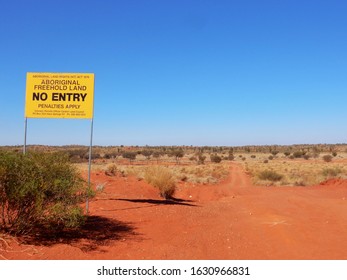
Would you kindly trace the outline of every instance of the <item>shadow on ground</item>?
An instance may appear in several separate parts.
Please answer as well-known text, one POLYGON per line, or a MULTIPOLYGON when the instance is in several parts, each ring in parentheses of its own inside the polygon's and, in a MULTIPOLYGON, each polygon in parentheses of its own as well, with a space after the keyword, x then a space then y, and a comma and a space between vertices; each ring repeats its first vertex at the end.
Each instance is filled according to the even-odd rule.
POLYGON ((68 244, 79 248, 83 251, 88 251, 99 250, 100 246, 108 245, 110 242, 136 236, 135 229, 131 224, 100 216, 88 216, 84 225, 78 229, 55 232, 47 230, 41 230, 32 235, 20 238, 24 244, 51 246, 57 244, 68 244))
POLYGON ((180 205, 184 206, 197 207, 197 205, 190 203, 194 201, 190 200, 186 200, 174 198, 172 198, 165 200, 146 199, 123 199, 119 198, 115 200, 131 202, 136 203, 145 203, 157 205, 180 205))

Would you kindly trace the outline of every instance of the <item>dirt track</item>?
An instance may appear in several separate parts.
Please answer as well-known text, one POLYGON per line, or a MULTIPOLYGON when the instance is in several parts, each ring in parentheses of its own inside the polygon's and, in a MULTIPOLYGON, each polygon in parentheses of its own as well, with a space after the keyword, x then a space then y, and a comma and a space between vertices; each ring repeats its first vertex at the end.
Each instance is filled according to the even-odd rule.
POLYGON ((97 183, 107 182, 104 192, 90 203, 90 218, 85 229, 79 232, 79 236, 64 236, 58 240, 49 238, 44 243, 35 241, 25 245, 18 245, 12 240, 7 240, 8 246, 2 242, 2 250, 0 256, 5 259, 182 259, 347 259, 347 181, 333 180, 324 185, 309 187, 253 187, 248 177, 237 164, 231 163, 230 178, 219 185, 192 186, 180 185, 176 195, 177 201, 165 202, 158 196, 157 191, 145 183, 134 178, 108 177, 102 174, 93 174, 92 180, 97 183))

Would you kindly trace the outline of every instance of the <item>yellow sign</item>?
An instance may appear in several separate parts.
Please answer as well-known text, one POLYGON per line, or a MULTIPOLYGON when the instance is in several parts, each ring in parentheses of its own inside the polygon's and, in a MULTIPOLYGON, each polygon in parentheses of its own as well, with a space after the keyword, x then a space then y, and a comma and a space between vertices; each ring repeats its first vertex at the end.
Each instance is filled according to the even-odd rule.
POLYGON ((30 118, 86 118, 90 119, 93 118, 94 88, 94 74, 86 73, 27 73, 26 90, 25 117, 30 118))

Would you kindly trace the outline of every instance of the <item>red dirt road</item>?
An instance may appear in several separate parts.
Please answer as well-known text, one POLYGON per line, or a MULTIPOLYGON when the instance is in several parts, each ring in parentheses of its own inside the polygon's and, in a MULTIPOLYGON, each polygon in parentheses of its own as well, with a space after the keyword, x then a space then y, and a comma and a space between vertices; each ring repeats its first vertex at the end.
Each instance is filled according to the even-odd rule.
POLYGON ((68 235, 57 239, 49 238, 45 241, 31 241, 27 244, 17 244, 14 239, 4 238, 0 239, 0 258, 7 259, 154 259, 162 260, 169 259, 303 259, 347 259, 347 180, 332 180, 324 185, 309 187, 254 187, 240 166, 232 162, 230 177, 220 185, 179 185, 175 201, 165 202, 158 195, 156 190, 144 182, 134 178, 108 177, 103 174, 93 174, 92 180, 96 183, 106 183, 104 192, 98 195, 96 199, 90 202, 90 218, 85 229, 81 230, 78 236, 68 235))

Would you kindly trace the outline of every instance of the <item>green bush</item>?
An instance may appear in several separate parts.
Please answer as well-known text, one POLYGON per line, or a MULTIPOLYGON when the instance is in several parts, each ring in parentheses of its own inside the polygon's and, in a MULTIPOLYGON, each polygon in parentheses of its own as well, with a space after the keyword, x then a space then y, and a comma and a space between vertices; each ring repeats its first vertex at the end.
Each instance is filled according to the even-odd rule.
POLYGON ((76 170, 69 162, 68 156, 61 154, 30 153, 26 155, 22 155, 18 153, 0 152, 0 230, 18 233, 30 233, 34 228, 45 227, 52 229, 61 229, 81 226, 84 219, 83 212, 79 205, 86 196, 86 190, 85 183, 79 175, 76 170))
POLYGON ((283 175, 277 173, 277 172, 270 170, 264 170, 266 171, 262 171, 258 174, 258 178, 262 180, 266 180, 274 182, 276 181, 280 181, 283 177, 283 175))

